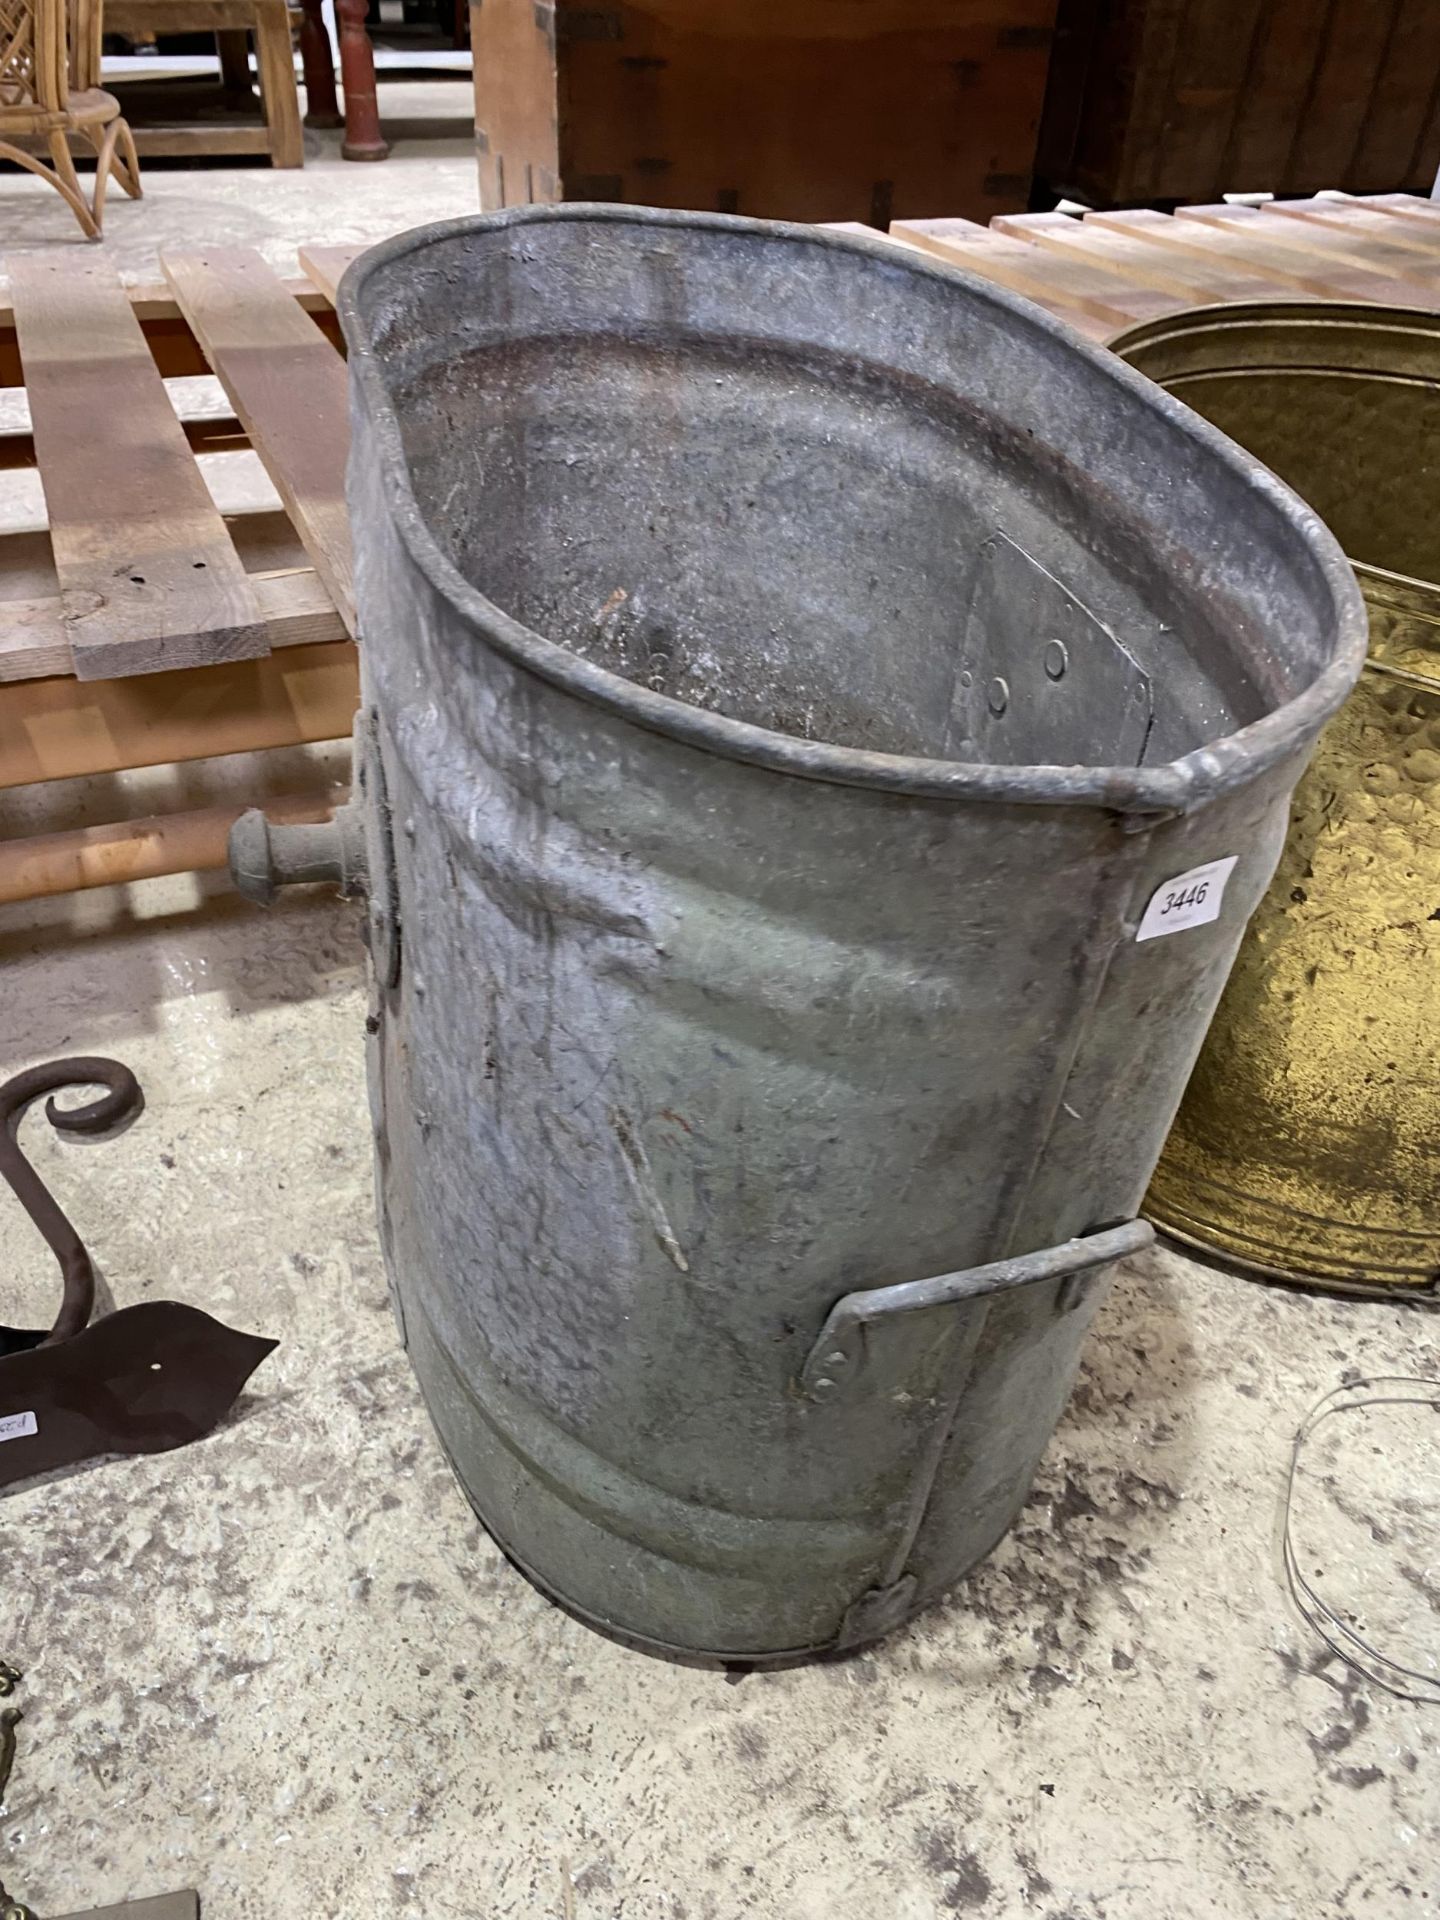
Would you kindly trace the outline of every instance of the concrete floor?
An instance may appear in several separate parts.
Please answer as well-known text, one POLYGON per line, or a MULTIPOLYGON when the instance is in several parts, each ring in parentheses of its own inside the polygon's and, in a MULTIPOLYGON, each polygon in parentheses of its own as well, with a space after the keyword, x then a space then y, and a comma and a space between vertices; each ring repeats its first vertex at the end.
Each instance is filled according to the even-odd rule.
MULTIPOLYGON (((362 956, 350 910, 314 895, 264 917, 212 883, 170 881, 0 915, 7 1071, 73 1049, 112 1052, 138 1071, 149 1106, 129 1134, 86 1148, 58 1142, 37 1116, 25 1138, 92 1245, 118 1302, 178 1296, 282 1341, 226 1427, 183 1454, 94 1466, 0 1499, 0 1652, 26 1669, 21 1749, 0 1832, 0 1875, 43 1916, 194 1884, 209 1920, 410 1910, 431 1920, 919 1919, 953 1910, 997 1920, 1315 1920, 1315 1916, 1424 1916, 1438 1899, 1440 1713, 1394 1699, 1341 1668, 1294 1617, 1277 1572, 1275 1525, 1291 1434, 1310 1403, 1346 1371, 1440 1373, 1436 1320, 1414 1310, 1277 1293, 1159 1251, 1133 1264, 1101 1311, 1077 1392, 1019 1528, 949 1603, 878 1650, 846 1663, 742 1680, 663 1665, 600 1640, 530 1591, 477 1527, 435 1444, 389 1316, 372 1218, 362 1059, 362 956)), ((1433 1414, 1366 1414, 1317 1454, 1300 1528, 1323 1584, 1396 1651, 1432 1646, 1440 1593, 1433 1414)), ((6 1319, 26 1325, 51 1304, 49 1258, 9 1197, 0 1201, 6 1319)))
MULTIPOLYGON (((195 1885, 208 1920, 404 1911, 436 1920, 920 1920, 957 1911, 981 1920, 1351 1920, 1432 1914, 1440 1900, 1440 1712, 1392 1698, 1339 1665, 1292 1612, 1279 1572, 1275 1528, 1293 1431, 1311 1403, 1349 1370, 1440 1374, 1440 1323, 1415 1310, 1278 1293, 1156 1250, 1123 1273, 1092 1334, 1081 1380, 1019 1528, 943 1608, 862 1658, 740 1682, 630 1655, 579 1627, 532 1592, 479 1530, 440 1455, 390 1321, 372 1215, 362 1062, 363 962, 351 910, 314 894, 262 916, 213 879, 157 882, 0 912, 0 1073, 68 1051, 111 1051, 138 1072, 148 1111, 120 1140, 64 1145, 35 1117, 25 1139, 95 1250, 118 1303, 177 1296, 281 1341, 225 1428, 183 1454, 91 1466, 0 1498, 0 1653, 25 1669, 20 1753, 0 1828, 0 1875, 43 1916, 195 1885)), ((1321 1430, 1298 1515, 1308 1563, 1383 1643, 1423 1665, 1440 1609, 1434 1414, 1384 1408, 1321 1430)), ((158 243, 256 241, 280 267, 297 239, 367 237, 474 203, 469 149, 452 160, 403 153, 384 166, 158 176, 142 208, 118 207, 107 249, 142 278, 158 243)), ((242 764, 8 797, 6 830, 202 800, 255 774, 242 764)), ((51 1307, 50 1261, 14 1202, 0 1194, 4 1318, 25 1325, 51 1307)), ((0 180, 0 243, 70 244, 64 210, 10 177, 0 180)))
POLYGON ((448 77, 423 80, 384 80, 379 93, 384 130, 392 142, 392 157, 381 163, 352 163, 340 159, 341 132, 305 130, 306 164, 302 169, 276 170, 261 162, 188 168, 169 163, 142 163, 143 199, 132 202, 115 188, 106 201, 103 241, 88 244, 58 193, 32 174, 11 168, 0 173, 0 254, 62 248, 109 259, 124 280, 158 280, 158 252, 167 247, 232 245, 256 247, 277 271, 297 272, 296 247, 307 240, 339 244, 377 240, 426 220, 437 220, 479 210, 471 82, 448 77))

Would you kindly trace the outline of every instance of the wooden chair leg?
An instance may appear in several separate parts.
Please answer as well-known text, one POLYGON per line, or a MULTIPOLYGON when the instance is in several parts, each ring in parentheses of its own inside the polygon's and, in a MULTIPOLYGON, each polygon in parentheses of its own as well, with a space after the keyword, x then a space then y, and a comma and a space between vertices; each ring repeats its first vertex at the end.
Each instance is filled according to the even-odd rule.
POLYGON ((249 35, 246 29, 225 28, 217 30, 215 35, 220 63, 221 78, 227 105, 232 104, 242 107, 250 104, 253 100, 249 60, 249 35))
POLYGON ((101 237, 101 226, 84 199, 65 131, 57 129, 48 134, 48 142, 54 169, 54 183, 70 205, 88 239, 98 241, 101 237))
POLYGON ((83 130, 96 152, 96 174, 91 209, 97 228, 103 226, 103 210, 110 178, 118 179, 124 191, 132 198, 142 198, 137 158, 131 133, 123 118, 118 118, 101 128, 88 127, 83 130))
POLYGON ((126 120, 120 117, 114 124, 118 131, 119 158, 113 163, 115 173, 127 195, 135 200, 143 197, 138 158, 133 136, 126 120))
MULTIPOLYGON (((70 207, 89 239, 100 239, 99 231, 79 189, 78 179, 69 154, 68 145, 63 146, 73 187, 41 159, 6 141, 0 140, 0 156, 35 174, 58 191, 70 207)), ((55 140, 65 143, 65 134, 58 133, 51 136, 52 155, 55 140)))
POLYGON ((298 168, 304 165, 304 149, 288 9, 284 0, 257 0, 255 15, 255 36, 261 96, 269 135, 271 164, 278 168, 298 168))
POLYGON ((336 0, 345 106, 346 135, 341 148, 343 158, 356 161, 384 160, 390 151, 380 132, 373 52, 366 25, 367 0, 336 0))
POLYGON ((103 210, 119 134, 119 122, 111 122, 102 128, 86 128, 85 132, 96 152, 96 168, 91 210, 98 233, 103 224, 103 210))
POLYGON ((304 125, 317 128, 337 128, 344 124, 338 103, 335 78, 335 54, 323 16, 322 0, 302 0, 303 8, 300 41, 307 105, 304 125))

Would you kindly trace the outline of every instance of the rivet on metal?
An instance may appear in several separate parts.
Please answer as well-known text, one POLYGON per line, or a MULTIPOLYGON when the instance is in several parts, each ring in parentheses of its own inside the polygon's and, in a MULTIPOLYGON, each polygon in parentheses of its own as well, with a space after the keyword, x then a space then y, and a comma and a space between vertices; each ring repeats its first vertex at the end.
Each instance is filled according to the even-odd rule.
POLYGON ((987 689, 987 704, 992 715, 998 717, 1004 714, 1009 704, 1010 690, 1007 682, 1003 677, 997 676, 990 683, 987 689))

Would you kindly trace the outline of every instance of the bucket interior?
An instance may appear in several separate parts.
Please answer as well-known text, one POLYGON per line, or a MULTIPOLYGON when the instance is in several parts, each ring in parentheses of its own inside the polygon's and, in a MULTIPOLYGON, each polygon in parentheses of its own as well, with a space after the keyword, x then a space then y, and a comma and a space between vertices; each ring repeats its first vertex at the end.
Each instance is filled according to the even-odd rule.
POLYGON ((1266 463, 1321 515, 1356 565, 1406 576, 1440 590, 1440 518, 1434 510, 1440 478, 1440 316, 1405 310, 1306 301, 1181 314, 1136 330, 1116 343, 1116 351, 1266 463))
POLYGON ((791 230, 590 216, 450 229, 365 273, 347 330, 373 353, 399 433, 406 479, 421 521, 465 581, 526 628, 640 686, 772 731, 857 749, 962 761, 1108 766, 1164 763, 1234 731, 1301 693, 1328 663, 1337 640, 1333 592, 1288 504, 1142 390, 992 290, 791 230))

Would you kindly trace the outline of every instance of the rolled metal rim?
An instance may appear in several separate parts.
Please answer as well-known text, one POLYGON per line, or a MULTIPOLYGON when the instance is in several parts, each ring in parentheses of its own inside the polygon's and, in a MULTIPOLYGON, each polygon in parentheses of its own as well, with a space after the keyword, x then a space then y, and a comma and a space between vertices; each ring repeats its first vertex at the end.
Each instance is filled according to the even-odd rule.
POLYGON ((378 444, 386 494, 406 550, 430 586, 502 656, 570 694, 649 730, 720 756, 815 781, 956 801, 1091 806, 1136 813, 1181 813, 1246 783, 1287 757, 1341 705, 1359 674, 1366 653, 1367 617, 1350 563, 1319 517, 1259 461, 1111 352, 1083 340, 1044 309, 982 278, 891 242, 812 226, 727 215, 594 203, 523 206, 419 227, 368 250, 345 271, 336 300, 352 373, 378 444), (465 579, 430 532, 411 487, 398 422, 360 311, 365 282, 378 271, 447 239, 556 222, 724 232, 865 255, 887 270, 939 280, 1053 338, 1170 422, 1177 432, 1239 475, 1270 502, 1310 551, 1334 610, 1337 644, 1333 658, 1299 694, 1240 730, 1158 767, 1001 766, 872 752, 800 738, 726 717, 638 685, 584 659, 513 618, 465 579))
MULTIPOLYGON (((1129 364, 1136 354, 1174 341, 1188 346, 1202 342, 1207 353, 1217 336, 1246 337, 1251 347, 1236 360, 1213 364, 1205 357, 1176 366, 1174 375, 1184 376, 1232 370, 1254 373, 1291 371, 1352 373, 1368 369, 1364 357, 1349 349, 1318 357, 1312 341, 1322 334, 1339 343, 1359 337, 1369 344, 1388 335, 1400 339, 1412 334, 1425 342, 1425 354, 1433 356, 1440 331, 1440 313, 1432 309, 1313 298, 1281 298, 1230 302, 1183 308, 1134 325, 1110 337, 1105 348, 1129 364), (1305 337, 1305 352, 1296 351, 1299 337, 1305 337)), ((1390 377, 1405 377, 1404 370, 1390 367, 1390 377)))
MULTIPOLYGON (((1107 347, 1128 365, 1141 364, 1147 376, 1173 397, 1190 382, 1233 373, 1260 378, 1287 373, 1355 375, 1377 374, 1389 380, 1434 385, 1433 367, 1440 357, 1440 313, 1427 308, 1312 299, 1281 299, 1223 303, 1181 310, 1136 325, 1111 338, 1107 347), (1156 352, 1163 357, 1168 347, 1176 355, 1174 366, 1146 364, 1156 352), (1406 365, 1406 348, 1417 347, 1422 371, 1406 365), (1215 357, 1222 341, 1233 349, 1215 357)), ((1415 614, 1433 622, 1433 607, 1440 602, 1440 582, 1382 565, 1363 552, 1350 553, 1340 541, 1362 586, 1368 581, 1381 593, 1422 596, 1430 605, 1415 607, 1415 614)), ((1440 678, 1371 654, 1362 669, 1424 693, 1440 693, 1440 678)))

